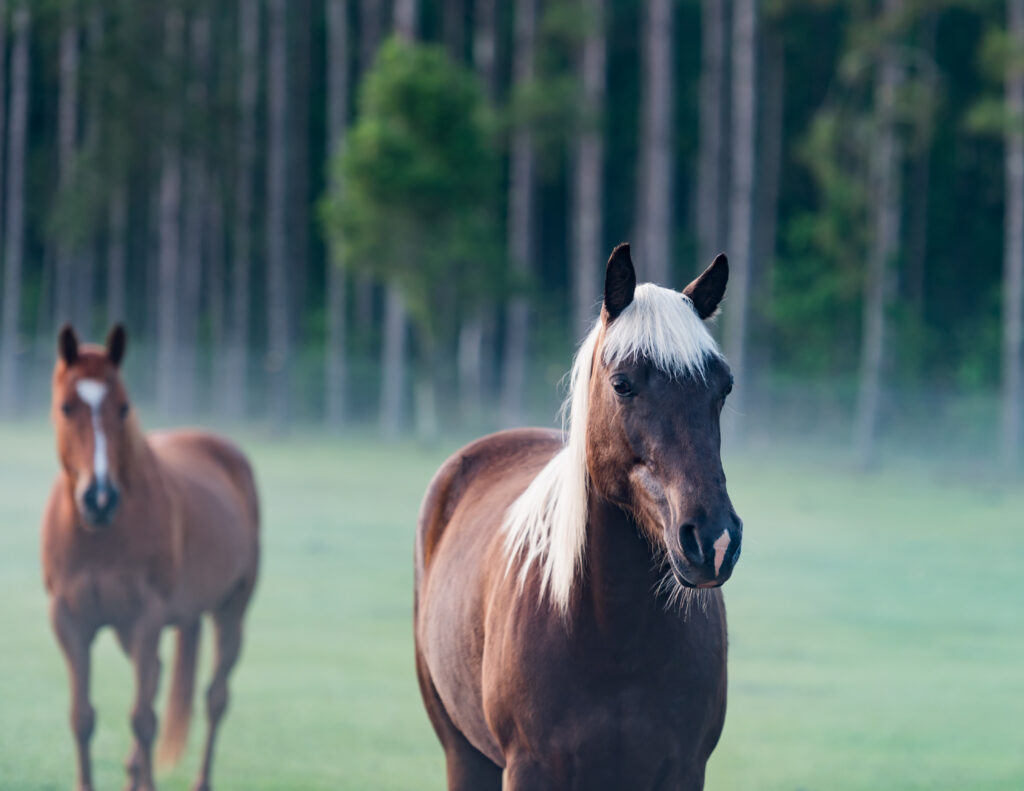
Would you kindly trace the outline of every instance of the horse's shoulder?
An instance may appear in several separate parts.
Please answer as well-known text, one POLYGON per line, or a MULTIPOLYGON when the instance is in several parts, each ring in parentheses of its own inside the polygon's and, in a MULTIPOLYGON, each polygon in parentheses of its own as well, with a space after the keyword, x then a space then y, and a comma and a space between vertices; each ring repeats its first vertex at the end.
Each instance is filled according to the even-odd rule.
POLYGON ((62 476, 58 476, 52 485, 44 511, 41 530, 41 546, 44 584, 47 591, 52 591, 55 577, 59 572, 59 566, 66 551, 67 537, 67 523, 74 518, 68 507, 69 500, 66 490, 66 485, 62 476))
POLYGON ((426 564, 430 551, 436 544, 456 509, 467 493, 502 486, 515 487, 519 478, 523 479, 523 487, 563 445, 563 438, 560 432, 547 429, 528 428, 502 431, 477 439, 454 453, 442 464, 428 486, 420 511, 417 536, 417 565, 426 564))
POLYGON ((513 429, 492 434, 473 441, 450 456, 441 466, 428 487, 424 505, 425 510, 431 507, 453 508, 469 486, 483 478, 508 480, 509 474, 522 468, 528 473, 540 468, 562 447, 562 436, 559 432, 543 429, 513 429))

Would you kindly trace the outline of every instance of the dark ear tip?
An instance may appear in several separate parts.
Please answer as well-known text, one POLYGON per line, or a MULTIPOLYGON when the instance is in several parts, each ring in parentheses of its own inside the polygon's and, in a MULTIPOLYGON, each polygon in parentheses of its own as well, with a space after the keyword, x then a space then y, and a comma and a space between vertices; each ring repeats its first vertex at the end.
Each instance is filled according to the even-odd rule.
POLYGON ((728 260, 727 256, 724 252, 720 252, 714 259, 711 266, 728 266, 728 260))
POLYGON ((126 346, 127 336, 125 327, 123 323, 117 321, 110 330, 107 337, 107 353, 110 360, 115 366, 119 366, 124 356, 126 346))
POLYGON ((620 243, 613 250, 608 260, 605 274, 604 307, 610 319, 614 319, 632 302, 636 285, 636 279, 635 270, 631 259, 629 243, 620 243))
POLYGON ((619 264, 628 264, 632 265, 630 246, 630 242, 623 242, 615 246, 609 257, 607 264, 610 266, 614 263, 619 264))
POLYGON ((78 337, 73 327, 70 323, 66 322, 61 325, 58 331, 58 352, 60 357, 64 360, 66 364, 71 365, 77 360, 78 352, 78 337))

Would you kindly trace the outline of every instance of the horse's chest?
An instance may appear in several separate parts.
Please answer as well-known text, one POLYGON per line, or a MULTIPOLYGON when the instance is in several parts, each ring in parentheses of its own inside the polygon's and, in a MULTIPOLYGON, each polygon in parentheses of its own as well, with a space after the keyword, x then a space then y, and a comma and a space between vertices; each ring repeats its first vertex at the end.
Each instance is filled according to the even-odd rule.
POLYGON ((698 640, 685 632, 642 640, 613 643, 582 635, 563 641, 556 630, 518 642, 522 649, 492 659, 503 668, 485 677, 493 681, 484 692, 490 722, 496 723, 504 755, 536 755, 543 771, 537 776, 565 778, 560 787, 585 789, 681 787, 673 778, 700 774, 722 728, 725 710, 725 677, 724 646, 715 645, 717 630, 701 630, 698 640))
POLYGON ((144 576, 137 571, 104 569, 100 570, 83 570, 66 579, 57 594, 64 601, 70 612, 99 626, 131 621, 144 606, 147 598, 152 595, 144 576))

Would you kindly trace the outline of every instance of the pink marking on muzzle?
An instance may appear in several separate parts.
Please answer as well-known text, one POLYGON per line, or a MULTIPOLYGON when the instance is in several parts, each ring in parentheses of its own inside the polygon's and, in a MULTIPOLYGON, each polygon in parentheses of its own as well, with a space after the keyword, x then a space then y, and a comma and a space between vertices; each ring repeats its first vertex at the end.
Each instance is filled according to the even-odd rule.
POLYGON ((715 575, 718 576, 725 556, 726 551, 731 541, 728 530, 725 530, 718 539, 714 542, 713 547, 715 551, 714 564, 715 575))

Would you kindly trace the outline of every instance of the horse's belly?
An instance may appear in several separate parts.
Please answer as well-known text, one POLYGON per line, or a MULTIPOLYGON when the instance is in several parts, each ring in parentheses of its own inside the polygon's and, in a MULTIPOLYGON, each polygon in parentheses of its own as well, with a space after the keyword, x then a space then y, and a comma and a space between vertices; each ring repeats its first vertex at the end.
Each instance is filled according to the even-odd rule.
POLYGON ((503 763, 501 752, 485 718, 482 696, 482 660, 483 648, 479 599, 443 589, 458 584, 465 584, 467 569, 463 569, 462 575, 447 573, 443 559, 438 558, 427 583, 432 589, 422 592, 416 627, 417 647, 427 666, 433 684, 450 719, 473 746, 499 765, 503 763))
POLYGON ((252 568, 255 545, 250 532, 237 518, 228 518, 215 524, 195 523, 186 526, 182 558, 172 605, 173 616, 176 620, 189 619, 216 608, 228 597, 252 568))

